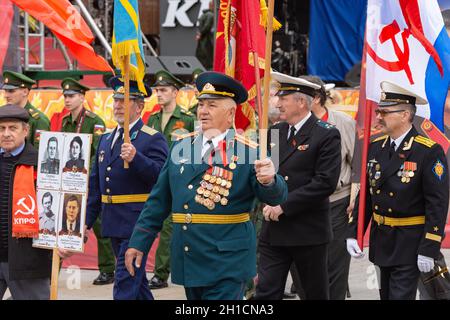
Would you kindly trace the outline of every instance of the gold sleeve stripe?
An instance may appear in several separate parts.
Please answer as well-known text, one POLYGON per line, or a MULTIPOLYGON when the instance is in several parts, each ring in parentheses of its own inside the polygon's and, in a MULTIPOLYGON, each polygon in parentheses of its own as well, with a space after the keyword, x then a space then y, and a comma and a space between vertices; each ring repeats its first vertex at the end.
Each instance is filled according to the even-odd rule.
POLYGON ((428 233, 426 233, 425 238, 431 240, 439 242, 441 242, 442 237, 434 234, 428 233))

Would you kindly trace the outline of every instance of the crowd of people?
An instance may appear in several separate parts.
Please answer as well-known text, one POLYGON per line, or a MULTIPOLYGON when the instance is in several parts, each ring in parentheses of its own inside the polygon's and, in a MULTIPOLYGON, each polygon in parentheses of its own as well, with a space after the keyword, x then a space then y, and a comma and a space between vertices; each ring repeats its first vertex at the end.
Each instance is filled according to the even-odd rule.
MULTIPOLYGON (((113 283, 113 298, 119 300, 152 300, 152 290, 167 288, 170 274, 172 283, 183 285, 188 300, 279 300, 286 297, 285 286, 289 271, 293 279, 292 291, 305 300, 344 300, 347 294, 350 259, 364 256, 356 238, 360 185, 350 183, 355 146, 355 122, 350 116, 329 107, 331 86, 315 76, 294 77, 273 71, 269 111, 270 127, 267 146, 269 157, 261 156, 261 145, 235 131, 234 122, 238 106, 248 100, 248 92, 239 81, 218 72, 194 72, 193 79, 197 92, 198 105, 187 111, 176 103, 177 91, 185 84, 164 69, 155 74, 156 81, 143 92, 133 80, 130 84, 129 126, 130 142, 124 141, 125 113, 123 80, 118 76, 109 82, 114 92, 113 114, 118 126, 110 132, 105 132, 105 123, 99 116, 83 107, 84 95, 90 89, 70 77, 61 82, 67 114, 61 119, 60 132, 92 133, 91 160, 82 156, 82 141, 74 139, 70 144, 71 157, 63 167, 73 171, 83 170, 89 160, 90 171, 85 230, 93 228, 97 238, 99 275, 93 282, 98 285, 113 283), (141 118, 145 100, 154 91, 161 109, 151 114, 146 125, 141 118), (153 279, 147 280, 146 265, 148 253, 159 233, 159 239, 153 279)), ((368 148, 365 229, 371 221, 369 258, 380 270, 380 299, 415 299, 420 276, 431 272, 440 254, 449 201, 448 164, 441 145, 418 134, 413 124, 416 111, 426 100, 390 82, 382 82, 381 99, 375 111, 377 123, 384 135, 374 140, 368 148)), ((50 131, 50 123, 45 115, 30 104, 27 98, 34 81, 21 74, 7 71, 3 74, 6 103, 0 111, 0 298, 8 287, 13 299, 49 299, 51 251, 32 247, 32 234, 16 232, 22 231, 13 218, 16 199, 23 183, 15 178, 27 169, 37 168, 40 131, 50 131)), ((81 233, 83 226, 79 226, 80 198, 66 198, 64 225, 65 233, 81 233)), ((59 172, 58 140, 49 141, 45 147, 45 158, 41 166, 41 173, 59 172)), ((52 193, 47 193, 41 198, 45 213, 39 220, 40 230, 55 233, 52 193)), ((73 253, 59 248, 58 253, 64 259, 73 253)), ((28 185, 35 185, 33 175, 27 180, 21 179, 28 185)))

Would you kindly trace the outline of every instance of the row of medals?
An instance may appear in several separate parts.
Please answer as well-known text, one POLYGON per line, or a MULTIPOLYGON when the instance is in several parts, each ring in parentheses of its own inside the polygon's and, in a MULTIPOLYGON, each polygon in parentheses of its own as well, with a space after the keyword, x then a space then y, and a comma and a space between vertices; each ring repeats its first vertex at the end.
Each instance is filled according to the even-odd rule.
POLYGON ((229 191, 232 185, 233 172, 224 169, 219 167, 214 167, 209 170, 205 172, 200 183, 200 187, 196 190, 197 194, 195 197, 195 201, 200 204, 204 206, 210 210, 214 209, 217 202, 224 206, 228 204, 229 191))
POLYGON ((401 182, 404 183, 409 183, 410 181, 414 176, 415 175, 413 170, 409 170, 405 168, 404 169, 404 165, 402 165, 397 173, 397 176, 400 177, 401 177, 401 182))
POLYGON ((375 167, 376 173, 375 171, 374 178, 375 179, 371 179, 372 177, 372 171, 373 163, 369 163, 369 177, 371 180, 371 184, 370 184, 373 188, 376 184, 376 180, 378 180, 381 176, 381 170, 380 172, 381 167, 380 164, 376 164, 375 167))

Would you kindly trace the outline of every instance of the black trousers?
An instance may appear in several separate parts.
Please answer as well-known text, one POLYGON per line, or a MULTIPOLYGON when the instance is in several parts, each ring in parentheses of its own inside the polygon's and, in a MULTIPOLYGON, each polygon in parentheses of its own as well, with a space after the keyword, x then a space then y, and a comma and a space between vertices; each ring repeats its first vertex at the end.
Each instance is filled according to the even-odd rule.
POLYGON ((307 300, 329 300, 329 294, 328 276, 327 265, 327 244, 311 246, 272 246, 266 242, 260 240, 259 245, 258 282, 256 289, 255 299, 266 300, 281 300, 283 296, 286 280, 291 264, 294 262, 307 300))
POLYGON ((415 300, 417 291, 418 282, 420 275, 417 265, 406 265, 387 267, 380 267, 380 300, 415 300))
MULTIPOLYGON (((348 253, 346 247, 346 238, 348 226, 348 218, 346 210, 350 201, 350 196, 330 203, 330 215, 333 233, 333 239, 328 246, 328 263, 329 285, 329 296, 330 300, 345 300, 348 284, 349 270, 351 257, 348 253)), ((296 291, 302 301, 305 296, 304 290, 294 265, 292 265, 290 269, 296 291)))

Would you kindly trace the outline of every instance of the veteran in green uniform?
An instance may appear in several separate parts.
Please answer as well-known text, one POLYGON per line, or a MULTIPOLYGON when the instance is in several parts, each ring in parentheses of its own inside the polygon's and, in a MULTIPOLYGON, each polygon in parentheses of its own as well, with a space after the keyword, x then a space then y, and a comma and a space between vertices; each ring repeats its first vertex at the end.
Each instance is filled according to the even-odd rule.
POLYGON ((199 115, 202 120, 201 132, 185 134, 172 147, 172 152, 167 160, 135 226, 125 257, 125 264, 131 275, 135 275, 135 265, 138 269, 143 259, 163 225, 164 220, 172 214, 173 228, 171 247, 171 264, 172 282, 184 286, 187 300, 242 300, 246 281, 256 275, 256 240, 254 227, 250 219, 249 213, 256 198, 270 205, 279 204, 287 199, 287 185, 283 178, 276 174, 274 165, 270 159, 256 160, 258 152, 257 144, 235 133, 232 127, 237 105, 247 100, 248 95, 246 89, 236 80, 223 74, 215 72, 204 72, 197 78, 197 86, 199 90, 199 115))
MULTIPOLYGON (((85 98, 85 94, 90 88, 71 78, 66 78, 60 83, 63 90, 65 108, 71 112, 62 118, 61 132, 93 134, 93 138, 91 146, 91 156, 90 167, 93 164, 100 137, 105 132, 105 123, 98 115, 84 108, 83 103, 85 98)), ((98 251, 98 265, 100 273, 98 277, 93 282, 94 285, 101 285, 113 283, 114 281, 115 260, 110 240, 109 238, 102 238, 101 233, 101 219, 99 217, 93 227, 97 239, 98 251)))
POLYGON ((20 73, 11 71, 3 71, 3 84, 1 88, 5 91, 5 96, 7 103, 16 105, 26 109, 30 115, 29 124, 30 130, 27 139, 37 150, 39 147, 40 131, 50 131, 50 122, 47 116, 42 112, 33 106, 28 100, 28 98, 31 88, 36 82, 30 78, 20 73))
MULTIPOLYGON (((147 125, 152 128, 164 134, 169 146, 183 134, 194 131, 195 116, 190 112, 185 110, 175 103, 178 91, 184 84, 169 72, 162 70, 155 74, 156 80, 153 85, 158 99, 158 103, 162 108, 150 116, 147 125)), ((154 277, 150 280, 149 285, 150 289, 156 289, 163 288, 168 286, 167 282, 170 272, 170 250, 169 246, 172 233, 172 223, 170 218, 164 222, 163 230, 161 230, 159 243, 155 258, 155 268, 154 277)))

